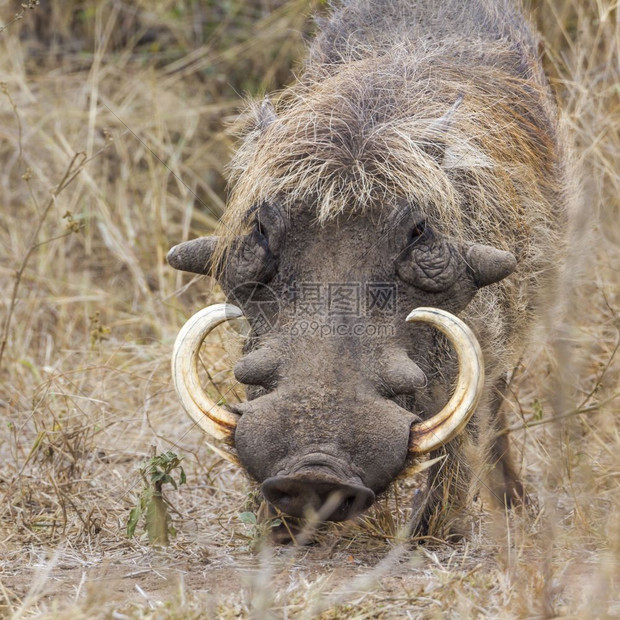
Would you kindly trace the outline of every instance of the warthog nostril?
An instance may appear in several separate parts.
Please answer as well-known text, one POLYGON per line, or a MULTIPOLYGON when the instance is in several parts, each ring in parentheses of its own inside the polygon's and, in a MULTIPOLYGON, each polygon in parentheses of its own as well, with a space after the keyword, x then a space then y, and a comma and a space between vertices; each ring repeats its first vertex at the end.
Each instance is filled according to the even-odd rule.
POLYGON ((309 472, 290 476, 276 476, 263 481, 262 490, 266 500, 286 514, 296 517, 304 517, 313 512, 317 513, 321 521, 343 521, 354 517, 369 508, 374 502, 375 496, 372 490, 360 485, 344 483, 335 478, 330 479, 320 472, 316 475, 309 472))

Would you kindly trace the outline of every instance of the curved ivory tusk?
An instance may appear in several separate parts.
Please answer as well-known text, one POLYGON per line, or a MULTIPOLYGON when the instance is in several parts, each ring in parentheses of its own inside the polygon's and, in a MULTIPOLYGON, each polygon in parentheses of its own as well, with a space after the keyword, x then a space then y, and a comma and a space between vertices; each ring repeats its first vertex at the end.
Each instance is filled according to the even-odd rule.
POLYGON ((231 450, 235 428, 240 416, 225 409, 209 398, 201 386, 198 375, 199 350, 204 340, 211 330, 225 321, 243 317, 242 311, 234 305, 226 304, 216 304, 205 308, 192 316, 181 329, 175 341, 172 358, 172 374, 175 387, 184 409, 189 415, 206 433, 219 440, 223 440, 229 446, 209 444, 217 453, 233 462, 238 463, 236 456, 231 450))
POLYGON ((417 308, 408 315, 406 322, 421 322, 431 324, 445 334, 457 353, 459 370, 456 386, 451 398, 441 411, 431 418, 423 421, 412 426, 410 435, 409 452, 415 454, 423 454, 438 448, 451 440, 462 431, 474 412, 480 399, 484 382, 484 366, 482 354, 478 341, 469 327, 456 316, 437 308, 417 308))

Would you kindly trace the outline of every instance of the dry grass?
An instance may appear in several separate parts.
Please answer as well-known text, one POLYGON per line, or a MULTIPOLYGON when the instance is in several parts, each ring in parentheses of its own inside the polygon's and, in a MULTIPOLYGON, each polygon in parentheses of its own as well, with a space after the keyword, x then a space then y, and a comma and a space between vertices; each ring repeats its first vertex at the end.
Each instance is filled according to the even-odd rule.
MULTIPOLYGON (((363 521, 325 528, 312 548, 260 548, 260 532, 238 519, 241 512, 255 507, 251 486, 242 473, 210 453, 173 395, 168 365, 172 342, 184 319, 219 293, 166 267, 164 257, 170 245, 210 230, 223 210, 224 169, 232 148, 222 124, 239 109, 240 93, 277 89, 293 79, 291 69, 303 53, 302 33, 313 30, 307 15, 324 3, 297 0, 113 2, 75 1, 37 5, 1 33, 0 151, 0 280, 4 293, 1 303, 0 409, 4 421, 0 430, 0 614, 16 618, 226 618, 553 617, 613 617, 619 615, 620 510, 619 506, 620 264, 620 124, 618 11, 611 0, 543 0, 534 4, 545 39, 546 59, 574 140, 581 199, 576 235, 592 253, 575 245, 565 291, 572 314, 544 338, 517 370, 512 386, 510 428, 535 505, 528 513, 497 514, 484 498, 470 540, 456 545, 429 540, 423 545, 402 544, 397 533, 407 520, 411 481, 405 481, 363 521), (125 522, 142 484, 136 470, 154 444, 158 452, 171 449, 183 455, 188 484, 169 494, 179 535, 166 550, 151 549, 143 540, 125 538, 125 522), (81 172, 64 188, 61 182, 72 162, 81 172)), ((211 371, 225 378, 230 347, 215 342, 208 361, 211 371)), ((0 16, 5 24, 19 8, 19 3, 2 0, 0 16)))

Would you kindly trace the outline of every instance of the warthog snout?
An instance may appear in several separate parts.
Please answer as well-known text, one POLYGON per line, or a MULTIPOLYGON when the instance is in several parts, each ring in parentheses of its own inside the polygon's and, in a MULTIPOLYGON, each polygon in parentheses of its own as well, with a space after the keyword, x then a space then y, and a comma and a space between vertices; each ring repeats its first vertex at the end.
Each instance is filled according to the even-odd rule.
POLYGON ((331 466, 333 459, 326 455, 326 459, 313 458, 313 464, 305 463, 291 475, 279 475, 266 479, 262 485, 263 494, 270 503, 286 514, 296 517, 309 517, 314 511, 320 520, 341 521, 352 518, 363 512, 374 503, 375 494, 358 479, 346 479, 331 466))
POLYGON ((385 491, 410 460, 437 449, 461 431, 477 405, 484 379, 482 355, 474 335, 460 319, 439 309, 417 308, 406 317, 404 324, 420 322, 438 329, 447 336, 456 353, 459 370, 452 396, 440 411, 423 420, 386 396, 397 392, 403 394, 424 390, 425 374, 409 357, 393 348, 374 349, 376 360, 365 359, 363 364, 340 341, 312 342, 302 339, 287 341, 285 370, 270 382, 265 379, 264 367, 272 368, 277 355, 264 356, 260 348, 248 354, 235 370, 239 378, 250 383, 262 383, 261 390, 250 400, 227 409, 212 401, 200 385, 197 368, 200 345, 212 328, 225 320, 242 316, 239 309, 225 303, 204 309, 189 321, 178 336, 173 357, 173 374, 178 392, 186 409, 197 423, 220 443, 214 446, 225 457, 242 464, 253 478, 260 483, 267 501, 289 516, 303 517, 314 510, 321 520, 339 521, 354 517, 372 505, 375 496, 385 491), (359 369, 369 366, 376 370, 370 377, 359 369), (343 380, 331 386, 332 376, 341 376, 343 380), (315 347, 313 358, 306 355, 312 343, 315 347), (338 359, 338 365, 326 364, 328 359, 338 359))

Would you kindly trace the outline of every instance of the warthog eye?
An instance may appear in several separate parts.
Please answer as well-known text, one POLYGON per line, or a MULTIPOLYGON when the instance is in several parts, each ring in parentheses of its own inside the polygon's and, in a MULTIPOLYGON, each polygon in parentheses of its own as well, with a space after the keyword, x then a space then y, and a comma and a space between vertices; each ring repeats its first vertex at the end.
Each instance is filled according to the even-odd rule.
POLYGON ((243 237, 238 239, 229 252, 225 267, 224 288, 229 290, 234 289, 247 283, 266 283, 270 281, 277 271, 279 260, 279 252, 284 238, 284 222, 278 207, 267 203, 263 203, 250 210, 247 217, 251 224, 250 232, 243 237))
POLYGON ((422 219, 415 224, 411 230, 408 239, 408 245, 423 243, 433 238, 432 232, 425 219, 422 219))

